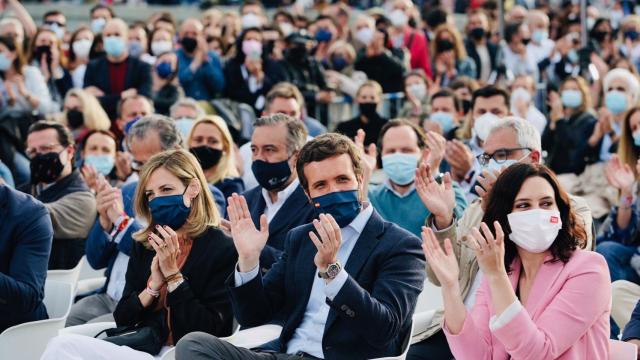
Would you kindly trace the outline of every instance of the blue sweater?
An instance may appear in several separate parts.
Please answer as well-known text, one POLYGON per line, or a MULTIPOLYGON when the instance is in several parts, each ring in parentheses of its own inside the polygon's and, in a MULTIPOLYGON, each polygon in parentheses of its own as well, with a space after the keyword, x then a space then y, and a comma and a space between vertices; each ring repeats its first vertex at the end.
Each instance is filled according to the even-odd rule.
MULTIPOLYGON (((385 184, 370 187, 368 195, 370 202, 385 220, 392 222, 416 235, 420 237, 421 229, 430 213, 421 200, 416 190, 413 189, 402 197, 392 190, 385 184)), ((467 206, 467 202, 463 192, 455 182, 453 185, 455 193, 456 205, 454 211, 455 217, 459 219, 467 206)))
POLYGON ((0 185, 0 332, 14 325, 48 318, 47 311, 42 301, 44 297, 44 287, 53 236, 53 229, 50 216, 43 204, 31 196, 14 190, 5 185, 0 185))
POLYGON ((193 58, 188 56, 182 49, 177 50, 178 64, 178 78, 186 96, 199 100, 209 100, 213 99, 215 94, 220 92, 224 89, 225 81, 221 64, 216 54, 210 51, 208 55, 208 61, 202 63, 195 73, 191 70, 190 66, 193 58))

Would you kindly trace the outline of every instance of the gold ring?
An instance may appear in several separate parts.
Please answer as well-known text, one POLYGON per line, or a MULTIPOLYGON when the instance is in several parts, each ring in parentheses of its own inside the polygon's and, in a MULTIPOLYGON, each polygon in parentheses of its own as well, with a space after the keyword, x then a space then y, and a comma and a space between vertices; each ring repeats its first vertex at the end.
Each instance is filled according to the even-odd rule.
POLYGON ((168 245, 165 243, 161 245, 161 248, 166 248, 168 245))

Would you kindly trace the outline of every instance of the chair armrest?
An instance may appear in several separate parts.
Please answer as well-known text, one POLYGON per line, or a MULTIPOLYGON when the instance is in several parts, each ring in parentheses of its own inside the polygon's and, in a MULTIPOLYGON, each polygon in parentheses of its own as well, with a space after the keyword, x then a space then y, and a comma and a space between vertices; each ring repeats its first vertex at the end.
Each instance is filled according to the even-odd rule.
POLYGON ((106 282, 106 277, 99 277, 97 278, 93 278, 81 280, 78 281, 76 289, 76 294, 80 295, 87 294, 102 288, 106 282))

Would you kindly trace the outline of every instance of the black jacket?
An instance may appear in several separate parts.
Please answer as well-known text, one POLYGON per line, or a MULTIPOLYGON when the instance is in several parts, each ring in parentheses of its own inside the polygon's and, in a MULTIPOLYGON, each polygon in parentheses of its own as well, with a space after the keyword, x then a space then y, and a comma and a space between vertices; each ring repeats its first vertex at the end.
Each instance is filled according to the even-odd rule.
POLYGON ((387 52, 376 56, 370 57, 365 56, 364 51, 361 51, 358 58, 355 63, 354 67, 356 70, 364 72, 369 80, 374 80, 380 84, 384 93, 402 92, 404 87, 403 82, 404 67, 402 63, 387 52))
POLYGON ((264 77, 262 87, 254 93, 249 90, 248 80, 245 79, 242 72, 242 63, 235 59, 231 59, 226 65, 224 69, 225 83, 225 88, 224 93, 226 97, 232 100, 250 105, 258 115, 264 106, 257 109, 255 105, 258 98, 267 94, 275 84, 286 80, 286 76, 280 64, 270 59, 263 59, 263 65, 264 77))
MULTIPOLYGON (((476 46, 472 39, 466 39, 465 42, 465 46, 468 56, 472 58, 476 66, 476 78, 479 79, 482 72, 482 66, 481 62, 480 57, 477 51, 476 46)), ((486 44, 490 59, 491 65, 491 71, 496 70, 500 64, 501 60, 500 51, 500 47, 497 45, 488 41, 487 40, 486 44)))
POLYGON ((382 128, 389 120, 378 116, 376 119, 369 119, 368 123, 363 123, 359 115, 354 118, 339 124, 336 128, 335 132, 342 134, 352 139, 356 137, 358 129, 363 129, 365 132, 365 137, 364 146, 368 145, 372 143, 377 143, 378 138, 382 128))
MULTIPOLYGON (((230 335, 232 330, 233 316, 229 297, 225 289, 225 280, 233 271, 238 257, 232 239, 216 228, 212 227, 193 241, 193 246, 181 271, 186 281, 167 296, 173 340, 174 345, 185 335, 191 332, 200 331, 221 337, 230 335)), ((139 242, 134 242, 126 274, 126 282, 122 297, 115 310, 114 317, 118 326, 126 326, 138 324, 159 328, 164 337, 168 336, 167 310, 153 311, 155 303, 144 309, 138 296, 146 287, 151 273, 150 268, 155 252, 146 248, 139 242)))
POLYGON ((587 165, 597 160, 598 151, 599 147, 595 148, 591 148, 588 143, 588 139, 592 134, 597 121, 594 115, 588 112, 583 112, 572 116, 568 119, 562 119, 557 122, 555 130, 551 130, 548 123, 542 135, 542 148, 548 152, 547 164, 556 174, 571 173, 578 174, 582 173, 587 165))
MULTIPOLYGON (((91 61, 87 66, 84 81, 84 88, 94 86, 103 91, 105 95, 98 98, 102 106, 112 120, 116 119, 117 111, 117 105, 120 100, 120 93, 114 94, 110 87, 108 64, 107 56, 104 56, 91 61)), ((125 79, 125 89, 135 88, 140 95, 151 98, 152 81, 150 65, 136 58, 129 57, 124 61, 127 61, 127 67, 125 79)))

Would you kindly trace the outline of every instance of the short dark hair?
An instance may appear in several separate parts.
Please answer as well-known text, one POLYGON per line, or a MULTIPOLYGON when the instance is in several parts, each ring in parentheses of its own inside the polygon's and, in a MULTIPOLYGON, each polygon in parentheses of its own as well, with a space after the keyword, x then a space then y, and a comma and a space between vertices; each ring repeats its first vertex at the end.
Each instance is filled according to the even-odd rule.
POLYGON ((116 145, 116 147, 118 143, 117 138, 111 131, 107 130, 98 130, 94 129, 94 130, 89 131, 84 137, 82 141, 81 148, 82 151, 84 151, 89 138, 93 135, 96 134, 102 134, 107 136, 111 138, 115 141, 116 145))
POLYGON ((258 5, 262 10, 264 13, 264 6, 261 0, 245 0, 240 6, 239 10, 240 14, 242 14, 242 10, 247 6, 252 5, 258 5))
POLYGON ((478 89, 474 91, 472 95, 471 106, 471 110, 473 111, 477 98, 488 98, 496 96, 501 96, 504 100, 505 104, 508 109, 510 108, 510 95, 508 91, 502 88, 491 85, 489 85, 478 89))
POLYGON ((460 100, 456 94, 451 90, 446 88, 437 92, 433 95, 432 95, 430 100, 430 104, 433 104, 434 100, 438 98, 450 98, 453 100, 455 109, 457 112, 461 112, 463 110, 462 108, 462 104, 460 100))
POLYGON ((316 17, 316 18, 313 22, 313 23, 317 23, 319 21, 324 20, 328 20, 335 26, 333 27, 339 28, 339 23, 338 25, 337 20, 330 16, 326 15, 320 15, 316 17))
MULTIPOLYGON (((505 235, 511 233, 508 216, 512 211, 515 199, 525 181, 533 177, 540 177, 546 180, 554 190, 554 198, 559 210, 562 226, 555 240, 549 249, 554 257, 550 262, 560 261, 566 263, 578 246, 586 244, 587 237, 585 228, 577 220, 577 216, 571 205, 571 201, 569 195, 561 186, 555 174, 546 166, 539 164, 518 163, 509 167, 499 176, 490 193, 485 213, 482 220, 495 235, 494 221, 499 221, 505 235)), ((512 271, 511 265, 517 254, 517 246, 511 241, 505 238, 505 266, 508 273, 512 271)))
POLYGON ((357 178, 363 176, 363 169, 360 162, 360 155, 353 141, 343 135, 335 133, 328 133, 319 136, 308 142, 304 145, 299 154, 296 163, 296 170, 301 185, 308 193, 309 189, 309 184, 304 172, 304 166, 309 163, 320 161, 344 154, 348 154, 352 162, 353 170, 357 178))
POLYGON ((512 22, 507 24, 506 25, 504 31, 504 36, 506 43, 510 43, 515 35, 519 32, 519 30, 523 24, 522 22, 512 22))
POLYGON ((43 22, 47 17, 52 16, 56 16, 61 15, 66 17, 61 11, 57 10, 52 10, 45 12, 45 14, 43 16, 43 22))
MULTIPOLYGON (((425 22, 426 22, 430 29, 434 29, 443 24, 447 23, 448 12, 443 9, 438 7, 424 13, 425 22)), ((426 10, 428 7, 423 8, 426 10)))
POLYGON ((96 11, 102 9, 107 9, 110 14, 112 18, 114 18, 116 17, 114 12, 112 8, 109 6, 102 4, 97 4, 90 9, 90 15, 91 15, 96 11))
POLYGON ((411 128, 415 133, 417 137, 417 144, 420 149, 424 149, 426 147, 426 143, 424 130, 413 122, 407 119, 403 118, 398 118, 389 121, 383 126, 379 134, 378 139, 377 145, 379 150, 382 151, 383 147, 383 140, 384 136, 389 129, 402 126, 407 126, 411 128))
POLYGON ((31 125, 28 130, 28 135, 32 133, 49 129, 54 129, 57 133, 58 140, 61 145, 65 147, 75 144, 74 138, 69 129, 64 125, 58 122, 44 120, 40 120, 31 125))

